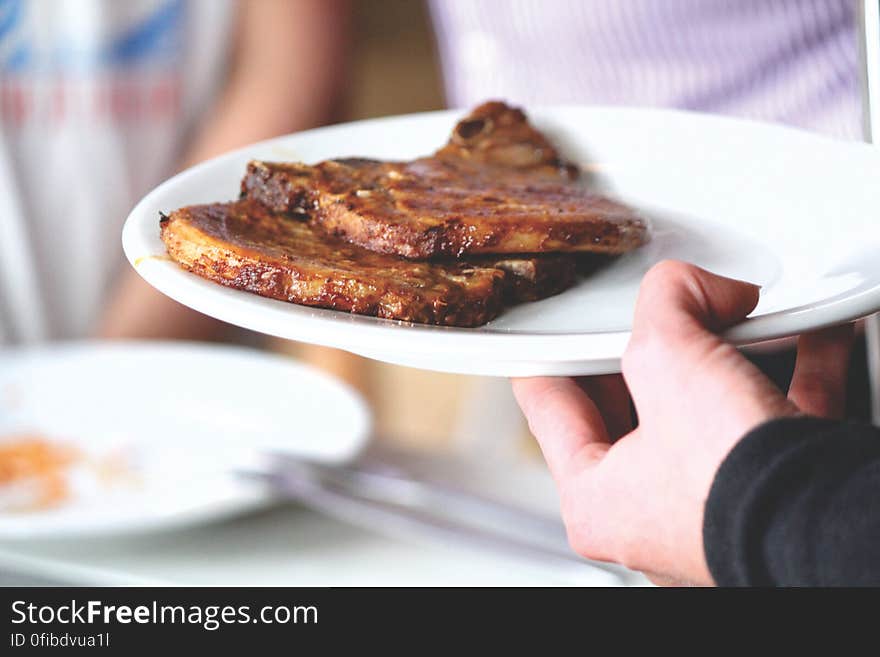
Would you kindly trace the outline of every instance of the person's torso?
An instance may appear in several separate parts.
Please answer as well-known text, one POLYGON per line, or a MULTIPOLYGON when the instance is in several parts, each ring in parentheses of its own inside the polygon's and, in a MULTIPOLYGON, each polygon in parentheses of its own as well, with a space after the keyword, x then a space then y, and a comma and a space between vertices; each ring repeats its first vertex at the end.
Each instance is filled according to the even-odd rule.
POLYGON ((849 0, 511 0, 432 0, 431 8, 438 39, 449 103, 459 108, 490 98, 502 98, 524 105, 576 103, 670 107, 777 121, 846 138, 858 137, 860 121, 855 4, 849 0))
POLYGON ((0 342, 24 342, 84 336, 91 329, 108 291, 122 267, 120 236, 122 223, 134 201, 172 171, 192 123, 214 95, 223 74, 230 37, 230 2, 215 0, 0 0, 0 342))

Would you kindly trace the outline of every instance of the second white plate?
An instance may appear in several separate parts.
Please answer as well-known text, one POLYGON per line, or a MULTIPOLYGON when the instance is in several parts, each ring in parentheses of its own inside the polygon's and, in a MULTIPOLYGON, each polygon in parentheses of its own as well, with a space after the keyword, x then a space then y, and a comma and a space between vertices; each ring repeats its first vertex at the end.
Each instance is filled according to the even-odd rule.
MULTIPOLYGON (((77 454, 72 464, 62 470, 64 495, 54 505, 16 510, 0 504, 0 539, 65 538, 147 531, 191 525, 253 508, 270 500, 272 494, 257 482, 242 477, 236 470, 262 466, 267 453, 280 452, 331 463, 353 459, 369 438, 371 415, 363 399, 347 386, 314 369, 286 358, 241 348, 179 343, 70 343, 23 350, 0 350, 0 446, 34 441, 77 454)), ((6 484, 0 492, 6 501, 16 492, 15 484, 6 484)), ((45 478, 27 484, 44 486, 45 478)))
POLYGON ((558 143, 565 154, 588 169, 603 188, 640 209, 653 222, 653 241, 556 297, 511 308, 485 326, 475 329, 443 328, 383 320, 284 303, 225 288, 189 274, 167 259, 158 231, 158 214, 188 204, 233 199, 248 159, 315 161, 353 155, 398 159, 425 155, 443 143, 461 112, 437 112, 338 125, 263 142, 201 164, 167 181, 144 198, 130 214, 123 233, 123 248, 134 267, 154 287, 187 306, 230 323, 280 337, 336 347, 387 362, 440 371, 502 376, 599 374, 617 371, 629 334, 634 303, 642 275, 654 263, 669 258, 687 260, 714 272, 762 285, 761 302, 750 318, 729 332, 730 339, 741 344, 776 338, 862 317, 880 309, 880 184, 880 154, 870 146, 833 140, 796 130, 760 123, 667 110, 561 107, 529 110, 530 117, 558 143))

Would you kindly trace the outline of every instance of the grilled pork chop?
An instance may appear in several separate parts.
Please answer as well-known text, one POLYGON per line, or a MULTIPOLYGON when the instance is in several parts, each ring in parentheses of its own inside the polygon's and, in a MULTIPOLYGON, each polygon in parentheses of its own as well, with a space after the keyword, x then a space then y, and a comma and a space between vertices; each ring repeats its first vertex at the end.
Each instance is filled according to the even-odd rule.
POLYGON ((572 284, 576 269, 573 257, 551 255, 522 258, 475 257, 472 261, 436 262, 413 262, 397 257, 373 252, 326 235, 307 222, 272 212, 252 199, 238 202, 191 206, 180 209, 161 219, 161 236, 171 257, 185 268, 205 278, 227 286, 286 301, 386 318, 433 324, 468 327, 481 325, 498 315, 506 303, 541 298, 558 292, 572 284))
POLYGON ((583 189, 576 166, 564 161, 544 136, 530 125, 522 111, 492 101, 479 107, 456 125, 449 143, 432 156, 406 162, 384 162, 359 158, 330 160, 311 165, 252 161, 242 182, 242 196, 259 201, 274 211, 308 217, 327 232, 370 250, 415 259, 482 253, 594 252, 619 255, 644 243, 647 231, 646 224, 630 207, 583 189))

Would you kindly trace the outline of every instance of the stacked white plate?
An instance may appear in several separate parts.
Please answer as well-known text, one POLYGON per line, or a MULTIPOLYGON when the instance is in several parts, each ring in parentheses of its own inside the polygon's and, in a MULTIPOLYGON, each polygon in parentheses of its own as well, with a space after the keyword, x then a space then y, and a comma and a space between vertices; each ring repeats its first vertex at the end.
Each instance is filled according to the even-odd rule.
MULTIPOLYGON (((369 437, 371 419, 366 403, 352 390, 322 373, 286 358, 238 348, 165 343, 67 344, 26 351, 0 351, 0 450, 13 445, 42 445, 73 456, 69 465, 60 470, 64 492, 53 504, 28 507, 26 497, 0 504, 0 539, 53 538, 152 530, 195 523, 251 509, 270 500, 267 490, 238 472, 261 466, 266 454, 277 451, 332 463, 354 457, 369 437)), ((16 484, 3 486, 5 498, 16 494, 16 484)), ((41 485, 39 478, 24 485, 41 485)))

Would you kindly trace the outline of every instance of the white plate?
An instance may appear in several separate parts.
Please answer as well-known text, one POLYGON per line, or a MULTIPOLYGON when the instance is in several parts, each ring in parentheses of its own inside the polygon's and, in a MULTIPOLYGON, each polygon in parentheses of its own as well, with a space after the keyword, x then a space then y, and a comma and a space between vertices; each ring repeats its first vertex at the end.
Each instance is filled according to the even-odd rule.
POLYGON ((535 123, 550 134, 567 156, 593 171, 600 185, 644 212, 654 224, 653 241, 557 297, 514 307, 483 327, 471 329, 432 327, 358 316, 284 303, 221 287, 187 273, 165 258, 158 230, 158 214, 187 204, 234 199, 248 159, 313 161, 351 155, 406 159, 428 153, 443 143, 461 112, 443 112, 387 118, 329 127, 260 143, 201 164, 167 181, 144 198, 130 214, 122 237, 128 259, 149 283, 181 303, 224 321, 276 336, 337 347, 380 360, 427 369, 485 375, 591 374, 618 371, 619 359, 628 340, 634 302, 641 276, 653 263, 668 258, 688 260, 715 272, 762 284, 762 299, 751 317, 728 333, 731 340, 743 344, 784 336, 864 316, 880 308, 880 154, 864 144, 840 142, 796 130, 760 123, 665 110, 564 107, 529 110, 535 123))
POLYGON ((30 433, 73 447, 82 455, 68 474, 70 499, 52 510, 0 512, 0 539, 51 538, 151 530, 200 522, 252 508, 269 500, 264 488, 233 473, 235 469, 257 466, 264 450, 277 450, 327 461, 339 461, 354 457, 368 438, 371 417, 363 400, 346 386, 321 373, 287 359, 241 348, 161 343, 72 344, 26 351, 0 351, 0 442, 17 433, 30 433), (110 468, 112 477, 99 476, 110 468))

